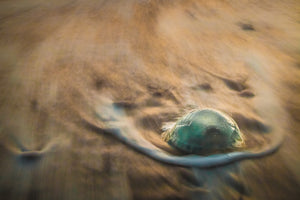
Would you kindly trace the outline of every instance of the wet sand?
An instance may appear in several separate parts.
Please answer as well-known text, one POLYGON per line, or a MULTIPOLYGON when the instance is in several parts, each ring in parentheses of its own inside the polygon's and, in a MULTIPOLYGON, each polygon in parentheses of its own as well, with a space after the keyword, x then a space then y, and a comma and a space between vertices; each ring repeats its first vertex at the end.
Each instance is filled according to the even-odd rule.
POLYGON ((298 0, 250 1, 172 1, 130 0, 126 1, 66 0, 54 0, 50 2, 41 0, 0 1, 0 199, 6 200, 31 199, 187 199, 237 199, 241 200, 268 199, 272 200, 298 199, 300 194, 300 138, 298 134, 300 127, 300 4, 298 0), (285 135, 284 143, 276 153, 264 158, 243 161, 210 169, 193 169, 168 165, 151 159, 115 138, 106 128, 111 115, 107 106, 116 107, 126 122, 128 130, 134 130, 157 147, 177 156, 182 154, 170 147, 161 139, 162 128, 166 123, 174 121, 191 110, 209 107, 223 111, 235 119, 245 137, 246 149, 255 151, 268 146, 277 135, 285 135))

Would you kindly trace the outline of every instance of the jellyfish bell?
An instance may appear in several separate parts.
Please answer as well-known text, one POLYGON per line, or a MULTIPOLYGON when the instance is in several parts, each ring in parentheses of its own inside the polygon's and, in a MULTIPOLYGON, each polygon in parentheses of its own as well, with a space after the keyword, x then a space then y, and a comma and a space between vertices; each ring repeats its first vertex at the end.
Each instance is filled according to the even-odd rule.
POLYGON ((223 151, 243 147, 244 143, 243 136, 234 120, 226 114, 216 110, 212 109, 202 109, 200 110, 194 110, 189 113, 183 117, 179 119, 173 127, 162 134, 163 139, 170 145, 175 148, 183 152, 190 154, 197 154, 205 152, 210 152, 223 151))

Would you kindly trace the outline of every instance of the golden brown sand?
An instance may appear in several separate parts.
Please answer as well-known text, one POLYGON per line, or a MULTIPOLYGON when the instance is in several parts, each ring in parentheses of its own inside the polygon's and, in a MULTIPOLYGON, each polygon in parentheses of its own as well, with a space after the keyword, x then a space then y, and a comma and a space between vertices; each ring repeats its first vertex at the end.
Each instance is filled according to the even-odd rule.
POLYGON ((238 1, 216 0, 203 1, 153 0, 54 0, 50 1, 36 0, 0 1, 0 200, 39 199, 89 199, 240 199, 268 199, 272 200, 298 199, 300 195, 300 136, 300 2, 296 0, 242 0, 238 1), (173 122, 191 109, 209 107, 223 111, 232 116, 238 123, 245 137, 246 147, 254 151, 268 145, 277 134, 285 134, 285 142, 278 152, 270 156, 259 159, 242 161, 226 166, 209 169, 192 169, 166 165, 142 155, 104 131, 109 113, 103 106, 108 104, 121 108, 122 115, 129 121, 128 128, 137 131, 156 146, 174 154, 181 154, 168 146, 160 137, 164 123, 173 122), (96 112, 101 113, 102 119, 96 116, 96 112))

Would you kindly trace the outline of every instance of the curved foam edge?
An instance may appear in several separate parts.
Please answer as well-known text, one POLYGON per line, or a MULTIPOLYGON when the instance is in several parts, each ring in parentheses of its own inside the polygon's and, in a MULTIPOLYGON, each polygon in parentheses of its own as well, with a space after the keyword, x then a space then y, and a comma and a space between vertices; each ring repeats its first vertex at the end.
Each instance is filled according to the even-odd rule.
MULTIPOLYGON (((135 139, 128 137, 128 134, 124 134, 119 128, 112 128, 107 130, 123 142, 127 144, 136 150, 151 158, 164 163, 178 166, 187 167, 207 168, 212 167, 229 164, 230 163, 246 159, 250 159, 263 157, 271 154, 277 151, 283 142, 283 135, 279 135, 273 142, 270 146, 266 147, 259 151, 255 152, 248 151, 238 152, 234 152, 222 154, 218 154, 207 156, 192 155, 184 156, 177 156, 171 155, 164 151, 159 149, 151 143, 144 139, 135 139)), ((142 137, 141 135, 138 137, 142 137)))
MULTIPOLYGON (((107 128, 103 128, 107 131, 124 143, 143 154, 153 159, 167 164, 185 167, 207 168, 212 167, 224 165, 234 162, 246 159, 250 159, 263 157, 271 154, 277 151, 283 142, 284 140, 284 135, 277 132, 274 136, 270 145, 266 146, 259 151, 254 152, 248 151, 234 152, 222 154, 218 154, 207 156, 192 155, 182 156, 178 156, 172 155, 160 149, 151 143, 142 136, 134 127, 129 120, 127 120, 124 113, 119 109, 114 109, 112 106, 108 105, 105 108, 109 113, 116 120, 107 122, 107 128)), ((102 114, 96 112, 98 117, 102 114)))

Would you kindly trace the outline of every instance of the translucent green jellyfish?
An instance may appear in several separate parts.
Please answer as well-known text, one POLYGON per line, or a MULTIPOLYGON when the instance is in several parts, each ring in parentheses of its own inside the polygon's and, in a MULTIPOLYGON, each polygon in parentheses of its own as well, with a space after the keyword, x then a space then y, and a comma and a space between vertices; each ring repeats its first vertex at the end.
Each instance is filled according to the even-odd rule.
POLYGON ((244 142, 240 131, 237 125, 232 118, 225 114, 215 110, 211 109, 204 109, 200 110, 194 110, 178 120, 174 127, 164 132, 162 136, 165 141, 170 145, 186 153, 192 154, 196 154, 206 152, 221 151, 238 147, 242 146, 244 142))
POLYGON ((85 122, 91 130, 98 131, 102 134, 105 133, 110 134, 133 149, 157 161, 172 165, 196 168, 206 168, 219 166, 246 159, 251 159, 266 156, 276 152, 284 141, 284 134, 273 133, 271 141, 266 145, 262 146, 258 149, 247 149, 244 144, 242 136, 236 123, 227 115, 213 109, 205 109, 193 111, 182 118, 168 131, 163 134, 165 140, 171 145, 186 152, 189 155, 174 155, 156 146, 144 137, 138 130, 134 128, 134 122, 129 119, 121 110, 114 106, 108 101, 106 104, 105 100, 100 106, 96 108, 96 114, 102 122, 106 119, 105 123, 95 123, 85 119, 85 122), (227 152, 223 151, 229 148, 233 148, 233 151, 227 152), (206 152, 207 148, 214 152, 206 152), (243 148, 235 148, 241 146, 243 148), (205 150, 202 153, 201 149, 205 150), (211 155, 206 155, 208 153, 211 155))

